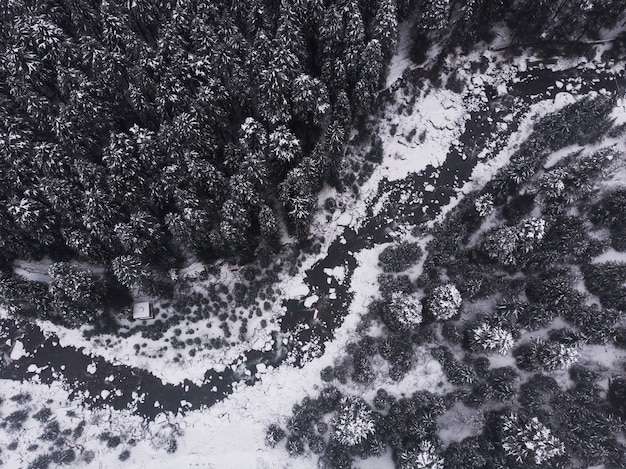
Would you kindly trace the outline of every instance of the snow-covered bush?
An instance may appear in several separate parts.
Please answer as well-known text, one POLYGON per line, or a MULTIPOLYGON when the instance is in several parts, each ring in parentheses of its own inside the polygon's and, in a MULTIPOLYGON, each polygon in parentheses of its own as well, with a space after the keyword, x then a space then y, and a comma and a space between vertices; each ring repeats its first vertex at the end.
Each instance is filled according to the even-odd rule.
POLYGON ((275 447, 286 435, 285 431, 282 428, 275 424, 271 424, 266 431, 265 440, 265 444, 270 447, 275 447))
POLYGON ((492 195, 487 193, 480 196, 475 200, 474 205, 475 209, 477 213, 480 217, 485 217, 493 212, 494 208, 494 203, 492 195))
POLYGON ((360 444, 369 437, 374 434, 375 428, 374 414, 366 403, 362 398, 355 396, 347 396, 342 399, 338 410, 332 421, 332 437, 340 443, 346 446, 354 446, 360 444))
POLYGON ((408 330, 417 326, 423 321, 422 309, 422 305, 420 301, 412 295, 399 292, 394 292, 388 305, 388 314, 386 323, 393 328, 404 330, 408 330))
POLYGON ((420 443, 418 448, 401 452, 398 457, 398 463, 397 467, 400 469, 444 469, 444 459, 437 454, 434 445, 429 441, 424 441, 420 443))
POLYGON ((559 439, 552 435, 550 429, 544 425, 535 417, 528 420, 513 412, 512 412, 503 418, 502 426, 503 434, 502 446, 506 454, 514 458, 519 462, 527 462, 532 461, 538 465, 542 464, 556 456, 562 455, 565 450, 564 444, 559 439))
POLYGON ((384 249, 379 256, 379 260, 385 272, 400 272, 406 270, 418 261, 419 261, 423 254, 423 249, 416 243, 402 242, 395 245, 388 246, 384 249))
POLYGON ((488 352, 497 352, 504 355, 512 348, 514 341, 512 333, 499 326, 492 326, 486 323, 482 323, 471 331, 471 336, 473 343, 481 349, 488 352))
POLYGON ((433 291, 428 302, 428 312, 437 320, 447 320, 453 317, 458 313, 462 300, 461 296, 455 285, 451 284, 447 284, 436 287, 433 291))
POLYGON ((431 350, 431 356, 441 363, 444 372, 450 383, 461 386, 473 383, 476 378, 475 372, 469 364, 458 361, 448 347, 444 346, 440 346, 431 350))

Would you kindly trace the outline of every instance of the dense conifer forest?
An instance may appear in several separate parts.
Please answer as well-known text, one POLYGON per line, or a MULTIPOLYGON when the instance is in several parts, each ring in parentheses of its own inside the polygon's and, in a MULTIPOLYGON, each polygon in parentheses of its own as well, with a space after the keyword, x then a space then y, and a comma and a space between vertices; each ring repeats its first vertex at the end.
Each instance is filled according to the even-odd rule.
MULTIPOLYGON (((432 40, 441 40, 445 48, 468 47, 489 35, 492 23, 506 20, 515 33, 514 41, 575 41, 615 22, 625 7, 621 1, 494 1, 299 0, 234 2, 228 1, 102 1, 28 0, 7 2, 0 13, 1 136, 0 255, 5 270, 13 260, 49 256, 58 261, 84 261, 105 266, 112 274, 109 282, 127 287, 140 286, 152 294, 168 291, 164 273, 192 254, 206 260, 224 257, 244 261, 259 247, 277 249, 284 230, 303 240, 316 205, 317 192, 326 181, 340 188, 343 150, 353 124, 358 128, 372 109, 397 42, 398 19, 416 17, 414 54, 423 54, 432 40)), ((57 269, 55 278, 75 278, 79 291, 61 294, 83 303, 97 302, 96 286, 80 268, 72 265, 57 269)), ((33 286, 16 285, 10 275, 2 280, 2 297, 18 297, 33 286)))

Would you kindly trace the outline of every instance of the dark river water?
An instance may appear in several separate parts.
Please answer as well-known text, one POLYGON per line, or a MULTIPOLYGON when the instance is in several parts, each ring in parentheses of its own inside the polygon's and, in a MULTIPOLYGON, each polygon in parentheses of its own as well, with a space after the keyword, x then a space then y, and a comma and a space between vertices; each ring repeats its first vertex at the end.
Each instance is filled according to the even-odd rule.
MULTIPOLYGON (((488 141, 497 141, 491 155, 495 155, 506 142, 509 135, 516 130, 520 119, 532 103, 554 96, 559 90, 555 83, 583 78, 579 94, 604 89, 611 93, 620 93, 626 84, 623 75, 572 69, 555 72, 543 68, 520 73, 516 82, 507 84, 509 95, 497 96, 494 90, 487 89, 488 101, 481 110, 472 113, 459 140, 460 145, 450 149, 442 166, 431 166, 400 181, 382 181, 370 208, 383 196, 388 201, 377 215, 370 212, 365 224, 356 232, 346 227, 342 239, 335 240, 330 246, 327 254, 307 272, 305 281, 311 292, 319 297, 316 307, 319 315, 314 319, 314 310, 306 308, 300 299, 286 300, 287 312, 281 323, 281 334, 290 333, 296 342, 305 343, 315 338, 322 346, 342 323, 351 303, 350 280, 357 263, 354 254, 375 244, 389 241, 393 226, 389 226, 388 219, 415 224, 432 219, 470 177, 477 162, 476 156, 488 141), (343 283, 325 274, 324 269, 344 266, 346 274, 343 283), (400 203, 401 195, 409 191, 419 203, 400 203), (506 130, 499 130, 497 125, 505 115, 513 116, 506 130), (435 189, 428 192, 424 188, 427 184, 435 189)), ((257 364, 279 366, 285 359, 289 348, 282 345, 281 336, 275 337, 275 349, 266 352, 250 351, 235 372, 231 367, 222 372, 207 370, 204 383, 200 386, 188 381, 178 385, 165 384, 158 378, 147 371, 119 364, 113 364, 102 358, 89 356, 74 347, 62 347, 54 336, 46 337, 38 327, 29 323, 4 320, 0 322, 0 378, 18 380, 32 379, 32 364, 37 367, 37 374, 42 383, 62 380, 71 391, 71 397, 78 397, 88 405, 95 406, 109 405, 117 409, 132 408, 138 414, 151 418, 164 411, 178 412, 212 405, 230 395, 234 381, 244 380, 253 385, 257 364), (22 341, 27 354, 16 360, 9 360, 10 346, 16 340, 22 341)), ((419 71, 413 79, 419 80, 419 71)))

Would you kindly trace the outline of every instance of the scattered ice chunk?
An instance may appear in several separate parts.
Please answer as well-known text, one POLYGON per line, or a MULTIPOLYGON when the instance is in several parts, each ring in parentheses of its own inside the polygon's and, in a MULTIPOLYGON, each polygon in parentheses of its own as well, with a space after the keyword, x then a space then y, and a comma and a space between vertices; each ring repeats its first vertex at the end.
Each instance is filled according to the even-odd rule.
POLYGON ((256 366, 257 373, 264 373, 268 370, 267 369, 266 365, 262 363, 258 363, 256 366))
POLYGON ((111 393, 107 390, 102 390, 100 394, 101 398, 104 399, 108 398, 111 393))
POLYGON ((16 340, 14 344, 13 348, 11 352, 10 357, 12 360, 18 360, 24 356, 28 355, 27 354, 25 350, 24 346, 22 342, 18 340, 16 340))
POLYGON ((497 94, 500 96, 506 95, 508 91, 506 84, 502 84, 504 83, 497 85, 497 94))
POLYGON ((215 386, 214 385, 211 389, 211 390, 213 393, 217 392, 218 388, 215 386))
POLYGON ((345 212, 341 214, 337 220, 337 224, 340 226, 349 226, 352 222, 353 218, 351 214, 347 212, 345 212))
MULTIPOLYGON (((334 277, 340 285, 344 282, 346 273, 345 270, 344 266, 337 266, 333 268, 327 268, 323 269, 323 272, 328 276, 330 280, 330 277, 334 277)), ((327 282, 328 283, 330 284, 330 281, 327 282)))
POLYGON ((97 369, 97 365, 93 362, 87 366, 87 373, 92 374, 94 374, 95 373, 97 369))
POLYGON ((319 296, 317 295, 311 295, 304 300, 304 306, 305 308, 309 308, 319 300, 319 296))
POLYGON ((575 102, 575 99, 573 95, 569 93, 563 92, 559 92, 554 98, 554 105, 558 107, 561 107, 571 103, 575 102))
POLYGON ((556 87, 560 89, 563 88, 564 85, 562 81, 558 80, 555 83, 556 87))
POLYGON ((27 370, 27 371, 31 373, 38 373, 39 371, 39 367, 38 367, 34 364, 30 364, 27 370))
POLYGON ((427 183, 424 187, 424 191, 428 192, 432 192, 436 189, 435 188, 431 183, 427 183))
POLYGON ((160 404, 158 400, 156 400, 153 405, 154 405, 155 409, 156 408, 160 407, 160 404))

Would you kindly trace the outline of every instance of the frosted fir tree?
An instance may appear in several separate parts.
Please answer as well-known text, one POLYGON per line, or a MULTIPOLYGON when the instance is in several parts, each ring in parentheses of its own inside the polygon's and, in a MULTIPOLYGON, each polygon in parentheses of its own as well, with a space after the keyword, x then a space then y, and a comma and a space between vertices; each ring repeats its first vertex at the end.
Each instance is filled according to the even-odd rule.
POLYGON ((456 286, 450 283, 437 287, 434 289, 428 302, 428 310, 433 317, 437 320, 447 320, 453 317, 458 313, 462 300, 461 296, 456 286))
POLYGON ((112 271, 120 283, 128 288, 141 285, 146 280, 150 278, 150 272, 139 257, 131 255, 125 255, 114 258, 112 262, 112 271))
POLYGON ((518 235, 517 233, 519 248, 527 253, 532 250, 538 242, 544 238, 546 229, 546 223, 544 219, 532 217, 521 222, 518 228, 518 235))
POLYGON ((437 455, 434 445, 429 441, 422 441, 417 449, 400 452, 398 459, 398 469, 444 469, 444 459, 437 455))
POLYGON ((485 236, 482 245, 483 251, 491 258, 505 265, 516 265, 516 258, 515 254, 518 243, 518 232, 515 228, 506 226, 495 231, 485 236))
POLYGON ((325 84, 321 81, 306 74, 301 74, 293 80, 291 86, 293 114, 299 118, 316 125, 320 125, 323 121, 324 117, 330 109, 328 91, 325 84))
POLYGON ((431 31, 441 31, 448 25, 451 12, 452 2, 449 0, 429 0, 425 6, 422 13, 421 24, 424 29, 431 31))
POLYGON ((342 399, 338 410, 332 421, 332 437, 340 443, 347 446, 354 446, 361 443, 374 434, 375 430, 375 425, 374 414, 362 398, 355 396, 347 396, 342 399))
POLYGON ((550 342, 542 345, 537 352, 537 359, 542 369, 546 371, 554 371, 567 369, 580 359, 580 353, 576 345, 570 345, 554 342, 550 342))
POLYGON ((504 417, 502 425, 503 436, 502 446, 506 454, 514 458, 519 462, 526 463, 530 461, 537 465, 543 464, 551 459, 564 453, 565 449, 564 444, 557 438, 551 434, 551 430, 540 422, 536 417, 530 419, 526 419, 511 411, 511 413, 504 417))
POLYGON ((564 344, 557 342, 546 342, 541 339, 535 339, 531 343, 523 345, 520 352, 516 358, 517 363, 520 368, 527 370, 539 370, 547 372, 552 372, 569 368, 580 359, 580 353, 576 344, 564 344))
POLYGON ((480 217, 486 217, 494 211, 494 203, 493 198, 491 194, 483 194, 476 199, 474 203, 475 210, 480 217))
POLYGON ((512 334, 504 328, 497 326, 492 326, 486 323, 483 323, 479 326, 471 331, 471 336, 474 344, 481 349, 488 352, 497 352, 504 356, 512 348, 514 341, 512 334))
POLYGON ((283 164, 288 164, 298 160, 301 154, 301 149, 300 142, 292 132, 286 126, 279 126, 275 131, 270 134, 269 139, 269 152, 270 158, 283 164))
POLYGON ((380 4, 375 18, 374 25, 373 37, 380 41, 383 55, 386 59, 390 58, 393 54, 397 44, 398 26, 396 6, 396 0, 383 0, 380 4))
POLYGON ((420 301, 412 295, 399 292, 394 292, 391 296, 391 300, 388 307, 389 307, 390 319, 401 329, 406 330, 417 327, 423 321, 422 309, 422 305, 420 301))
POLYGON ((49 290, 53 297, 63 300, 67 300, 74 303, 88 303, 86 302, 100 303, 103 292, 98 284, 97 280, 93 273, 87 270, 78 267, 67 262, 58 262, 50 265, 48 269, 48 273, 52 279, 49 285, 49 290))
POLYGON ((547 172, 538 177, 536 190, 542 199, 548 201, 555 200, 562 196, 565 190, 565 185, 564 180, 568 173, 564 169, 558 168, 547 172))
POLYGON ((278 221, 272 209, 268 205, 263 205, 259 211, 258 216, 259 227, 262 235, 265 239, 271 242, 276 241, 278 237, 279 232, 279 228, 278 221))

